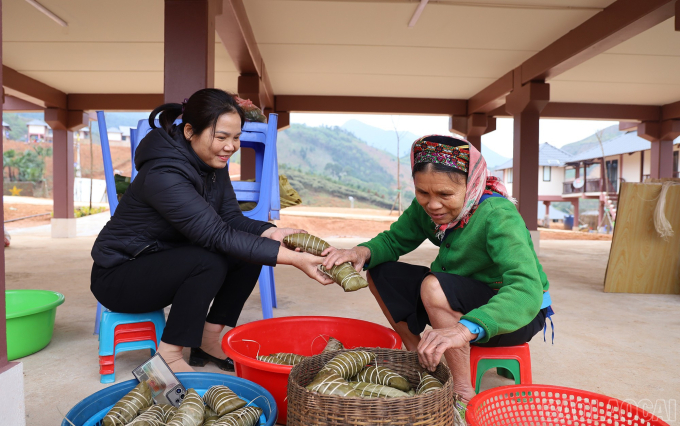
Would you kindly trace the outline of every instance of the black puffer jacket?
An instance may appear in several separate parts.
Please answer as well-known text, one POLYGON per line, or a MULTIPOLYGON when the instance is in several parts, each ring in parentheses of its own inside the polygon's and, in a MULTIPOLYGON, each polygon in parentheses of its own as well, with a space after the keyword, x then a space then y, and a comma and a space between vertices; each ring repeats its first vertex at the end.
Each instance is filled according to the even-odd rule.
POLYGON ((280 242, 258 236, 273 225, 244 217, 240 209, 226 168, 216 170, 210 167, 197 156, 179 131, 175 139, 162 129, 154 129, 142 140, 136 151, 135 164, 139 173, 122 198, 114 215, 100 233, 91 252, 94 263, 106 268, 114 267, 141 255, 187 245, 193 245, 258 264, 275 265, 280 242))

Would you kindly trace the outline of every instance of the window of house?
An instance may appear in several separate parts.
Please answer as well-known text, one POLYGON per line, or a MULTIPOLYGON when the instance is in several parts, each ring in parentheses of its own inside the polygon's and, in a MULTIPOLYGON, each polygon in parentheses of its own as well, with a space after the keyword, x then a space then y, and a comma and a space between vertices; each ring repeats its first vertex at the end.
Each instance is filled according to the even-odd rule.
POLYGON ((507 179, 506 183, 511 184, 509 183, 513 183, 513 171, 512 169, 508 169, 506 173, 507 173, 507 179))
POLYGON ((543 166, 543 180, 544 182, 548 182, 551 181, 551 166, 543 166))
POLYGON ((675 151, 673 154, 673 165, 674 173, 675 171, 674 177, 676 177, 680 176, 680 151, 675 151))

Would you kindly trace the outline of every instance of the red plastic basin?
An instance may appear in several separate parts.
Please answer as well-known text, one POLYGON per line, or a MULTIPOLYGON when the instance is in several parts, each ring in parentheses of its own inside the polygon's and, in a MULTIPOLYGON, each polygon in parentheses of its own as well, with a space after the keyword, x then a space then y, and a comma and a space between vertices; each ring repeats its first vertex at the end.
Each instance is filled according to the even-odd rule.
POLYGON ((289 352, 307 356, 316 355, 322 352, 327 342, 320 336, 331 336, 341 341, 346 348, 363 347, 377 347, 395 349, 401 349, 402 342, 398 334, 392 330, 377 324, 360 320, 334 317, 312 316, 300 316, 269 319, 254 322, 239 326, 229 331, 224 337, 222 343, 223 350, 234 362, 237 376, 254 382, 264 387, 274 396, 279 410, 278 423, 285 424, 287 419, 287 391, 288 377, 293 367, 262 362, 257 360, 255 356, 281 352, 289 352))

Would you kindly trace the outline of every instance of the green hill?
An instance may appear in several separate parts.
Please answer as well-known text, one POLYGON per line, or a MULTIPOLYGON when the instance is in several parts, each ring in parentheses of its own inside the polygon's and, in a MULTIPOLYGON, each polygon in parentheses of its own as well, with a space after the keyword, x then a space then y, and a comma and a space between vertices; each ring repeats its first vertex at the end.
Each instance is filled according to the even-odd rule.
MULTIPOLYGON (((281 172, 288 175, 294 188, 300 190, 305 204, 319 205, 329 197, 345 200, 350 196, 377 207, 390 208, 397 194, 396 169, 397 157, 377 148, 371 147, 348 131, 338 127, 311 127, 294 123, 290 128, 279 133, 277 145, 278 157, 281 172)), ((404 203, 408 204, 414 195, 407 161, 401 161, 401 180, 404 191, 404 203)))
MULTIPOLYGON (((572 155, 575 155, 586 151, 598 146, 599 142, 598 142, 597 133, 582 140, 562 146, 560 149, 572 155)), ((600 131, 600 136, 603 142, 617 137, 626 132, 618 131, 618 125, 613 125, 600 131)))

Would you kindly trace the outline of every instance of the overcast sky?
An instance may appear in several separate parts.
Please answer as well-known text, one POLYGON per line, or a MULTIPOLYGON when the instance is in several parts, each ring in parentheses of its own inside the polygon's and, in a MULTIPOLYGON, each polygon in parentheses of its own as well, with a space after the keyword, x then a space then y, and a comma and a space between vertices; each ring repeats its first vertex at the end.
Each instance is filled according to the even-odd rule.
MULTIPOLYGON (((393 117, 399 131, 408 131, 416 135, 439 134, 448 134, 449 118, 444 116, 386 115, 332 114, 291 114, 291 122, 307 124, 309 126, 341 126, 349 120, 354 119, 385 130, 393 130, 392 117, 393 117)), ((589 136, 597 131, 618 123, 613 121, 559 120, 544 119, 540 120, 540 143, 548 142, 555 146, 560 147, 566 144, 577 141, 589 136)), ((513 120, 508 118, 498 118, 497 123, 497 130, 482 137, 482 143, 497 153, 506 157, 512 157, 512 144, 513 120)))

